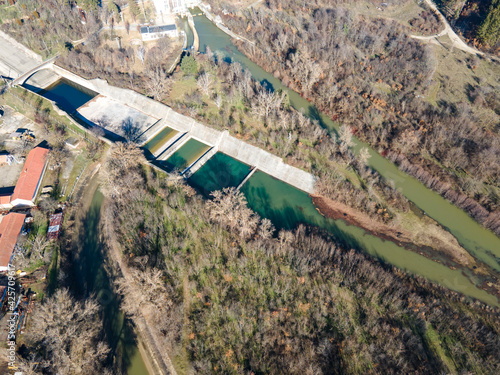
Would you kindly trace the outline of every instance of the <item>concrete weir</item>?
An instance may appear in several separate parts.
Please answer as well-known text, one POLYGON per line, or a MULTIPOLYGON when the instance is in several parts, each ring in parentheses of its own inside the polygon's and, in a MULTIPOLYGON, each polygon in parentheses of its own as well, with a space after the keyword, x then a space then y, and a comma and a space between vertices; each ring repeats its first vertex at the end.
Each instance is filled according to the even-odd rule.
POLYGON ((253 167, 252 167, 250 171, 240 184, 237 186, 236 190, 238 190, 239 191, 243 186, 257 170, 257 168, 253 167))
POLYGON ((203 155, 184 170, 181 174, 188 178, 192 175, 198 170, 212 157, 218 152, 217 147, 211 147, 210 149, 206 151, 203 155))
POLYGON ((282 159, 268 152, 229 135, 228 131, 219 131, 199 123, 193 119, 173 111, 170 107, 146 97, 134 91, 111 86, 106 81, 99 79, 87 80, 54 64, 52 68, 57 74, 82 86, 90 89, 152 117, 162 119, 147 129, 143 129, 142 134, 136 139, 137 143, 143 145, 166 127, 176 130, 180 133, 155 153, 159 160, 165 160, 181 147, 183 143, 191 138, 196 139, 212 147, 212 148, 184 171, 187 177, 194 173, 217 152, 221 152, 237 160, 254 167, 288 184, 308 193, 315 193, 315 177, 311 174, 302 170, 284 163, 282 159))

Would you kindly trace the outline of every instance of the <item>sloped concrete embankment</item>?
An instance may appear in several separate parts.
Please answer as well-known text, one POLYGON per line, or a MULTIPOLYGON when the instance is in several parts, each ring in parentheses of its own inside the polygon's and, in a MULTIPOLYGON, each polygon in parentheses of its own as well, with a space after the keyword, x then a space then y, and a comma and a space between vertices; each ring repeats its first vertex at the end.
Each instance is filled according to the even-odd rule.
MULTIPOLYGON (((158 118, 162 118, 162 124, 187 135, 211 146, 216 147, 218 151, 256 168, 305 192, 312 194, 315 190, 315 177, 311 174, 283 162, 281 158, 229 135, 227 131, 222 132, 199 123, 193 119, 173 111, 170 107, 146 97, 134 91, 111 86, 104 80, 99 79, 87 80, 54 64, 53 70, 61 76, 89 89, 100 93, 146 114, 158 118)), ((142 144, 159 132, 163 127, 156 126, 156 132, 145 131, 136 143, 142 144)))

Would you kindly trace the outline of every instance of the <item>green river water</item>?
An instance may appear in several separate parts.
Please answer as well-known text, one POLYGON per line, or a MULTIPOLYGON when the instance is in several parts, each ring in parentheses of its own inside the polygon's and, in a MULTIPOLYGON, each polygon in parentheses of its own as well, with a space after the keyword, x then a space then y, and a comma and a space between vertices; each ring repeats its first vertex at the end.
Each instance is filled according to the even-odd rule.
POLYGON ((102 246, 99 240, 99 226, 103 196, 100 192, 96 191, 85 219, 84 228, 85 233, 82 250, 77 259, 73 262, 74 276, 73 289, 79 294, 87 296, 94 292, 104 311, 103 326, 107 336, 108 344, 115 355, 115 368, 123 370, 129 375, 149 375, 138 348, 133 329, 120 310, 118 299, 111 288, 112 282, 103 264, 102 246))
MULTIPOLYGON (((477 298, 492 305, 498 305, 496 298, 485 291, 479 289, 459 270, 453 270, 441 264, 398 246, 392 242, 383 240, 368 234, 361 228, 347 224, 345 221, 328 219, 319 214, 315 208, 308 194, 262 172, 257 170, 249 179, 241 189, 247 199, 249 207, 263 217, 269 218, 277 228, 291 229, 302 223, 314 225, 326 229, 342 242, 354 248, 359 248, 379 259, 415 273, 449 288, 477 298), (414 272, 415 265, 418 265, 418 272, 414 272)), ((217 153, 187 181, 206 197, 213 191, 226 187, 239 185, 249 172, 250 167, 222 153, 217 153)))
MULTIPOLYGON (((353 241, 365 251, 411 273, 417 274, 452 289, 477 298, 498 307, 498 299, 479 289, 460 271, 451 269, 392 243, 367 234, 360 228, 348 225, 342 221, 328 221, 318 214, 309 197, 304 193, 270 177, 266 178, 258 171, 241 190, 246 194, 250 206, 261 215, 272 218, 275 223, 283 223, 288 228, 292 222, 304 221, 326 228, 341 237, 353 241), (298 218, 298 221, 289 218, 298 218)), ((460 209, 456 207, 415 179, 402 172, 391 162, 363 143, 356 139, 355 151, 366 146, 370 151, 369 165, 387 179, 394 181, 396 187, 414 204, 452 233, 464 247, 474 256, 498 271, 500 267, 500 239, 491 232, 481 226, 460 209)), ((232 61, 237 61, 246 69, 250 71, 255 79, 275 89, 287 90, 291 105, 297 109, 303 108, 310 117, 316 119, 330 131, 335 132, 339 125, 323 114, 297 93, 287 88, 278 80, 240 53, 232 43, 229 36, 223 32, 204 16, 195 16, 194 20, 200 39, 200 52, 205 52, 208 45, 213 52, 219 51, 232 61)), ((197 14, 200 12, 196 9, 192 13, 197 14)))

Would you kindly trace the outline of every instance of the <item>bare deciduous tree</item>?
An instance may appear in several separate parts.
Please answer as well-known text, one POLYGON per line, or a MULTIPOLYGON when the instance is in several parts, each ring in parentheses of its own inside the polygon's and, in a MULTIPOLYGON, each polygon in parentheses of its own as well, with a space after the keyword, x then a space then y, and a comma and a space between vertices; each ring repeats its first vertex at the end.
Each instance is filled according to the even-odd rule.
POLYGON ((156 67, 148 72, 148 76, 147 89, 149 95, 153 96, 154 99, 160 101, 168 94, 172 86, 172 82, 171 78, 167 76, 166 72, 160 67, 156 67))
POLYGON ((344 154, 347 151, 348 147, 352 147, 354 144, 353 139, 352 141, 353 136, 353 132, 351 127, 347 125, 344 125, 340 128, 339 133, 339 139, 341 142, 341 150, 344 154))
POLYGON ((214 220, 234 231, 238 231, 243 238, 249 238, 255 231, 257 227, 258 219, 251 209, 247 207, 246 199, 242 193, 233 188, 225 188, 221 191, 215 191, 212 195, 214 199, 207 203, 210 208, 210 217, 214 220))
POLYGON ((203 73, 198 77, 197 82, 198 87, 203 94, 207 96, 210 96, 213 84, 214 84, 214 80, 213 76, 209 73, 203 73))
POLYGON ((93 298, 80 302, 71 297, 67 290, 63 289, 58 291, 41 305, 37 307, 33 313, 30 329, 26 335, 27 346, 33 359, 24 364, 24 368, 34 371, 39 368, 44 369, 44 373, 73 374, 89 375, 99 373, 104 373, 104 362, 109 351, 108 347, 102 340, 102 321, 100 317, 98 304, 93 298), (39 367, 33 366, 38 363, 39 367))
POLYGON ((358 157, 362 164, 367 165, 368 163, 368 161, 371 157, 371 155, 368 149, 369 148, 363 147, 360 151, 358 157))
POLYGON ((116 142, 111 148, 101 170, 101 178, 103 186, 103 192, 108 195, 116 197, 120 197, 123 193, 131 190, 137 185, 140 180, 140 176, 138 176, 138 168, 145 160, 143 153, 135 144, 116 142))
POLYGON ((284 98, 284 93, 280 95, 279 93, 269 91, 263 88, 261 88, 256 96, 256 100, 253 107, 253 111, 255 115, 262 119, 267 119, 273 111, 280 109, 284 98))
POLYGON ((219 94, 218 93, 214 100, 214 102, 216 105, 218 109, 220 109, 223 103, 223 99, 221 95, 219 94))
POLYGON ((143 46, 142 46, 137 49, 136 49, 135 53, 137 57, 142 63, 144 66, 145 52, 146 52, 143 46))
POLYGON ((272 223, 268 218, 262 220, 259 229, 259 237, 265 240, 270 239, 272 236, 274 232, 274 227, 272 223))

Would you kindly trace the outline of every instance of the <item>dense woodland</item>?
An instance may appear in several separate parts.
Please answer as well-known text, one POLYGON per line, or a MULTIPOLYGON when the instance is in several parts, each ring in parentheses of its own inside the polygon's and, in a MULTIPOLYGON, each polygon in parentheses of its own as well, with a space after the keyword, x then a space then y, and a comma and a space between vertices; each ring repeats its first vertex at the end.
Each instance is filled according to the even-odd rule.
POLYGON ((45 57, 51 56, 71 49, 74 42, 100 30, 101 24, 97 10, 88 10, 85 14, 85 24, 82 23, 83 17, 74 2, 55 0, 17 0, 15 5, 7 8, 0 8, 0 18, 2 22, 1 28, 24 45, 45 57))
POLYGON ((160 351, 167 353, 175 364, 186 370, 192 368, 195 373, 260 374, 413 373, 442 373, 446 372, 497 373, 500 369, 499 315, 480 303, 466 302, 456 294, 377 263, 361 253, 336 245, 334 239, 303 226, 292 232, 276 232, 268 220, 262 220, 246 207, 244 198, 232 189, 217 193, 212 201, 204 201, 176 176, 166 177, 140 164, 140 152, 130 145, 116 145, 104 167, 104 190, 109 199, 104 213, 134 276, 132 280, 118 282, 124 295, 124 309, 132 317, 146 314, 157 323, 154 328, 162 338, 160 351), (120 175, 122 184, 108 183, 120 175))
POLYGON ((456 30, 460 31, 463 35, 480 48, 493 53, 498 53, 498 47, 500 47, 500 1, 496 0, 469 0, 465 1, 453 0, 438 0, 436 2, 440 9, 445 14, 456 30))
MULTIPOLYGON (((428 47, 409 37, 400 25, 385 19, 368 19, 357 15, 341 7, 343 1, 310 1, 306 9, 300 2, 270 0, 262 7, 243 11, 243 16, 222 15, 225 23, 231 28, 257 42, 257 47, 241 43, 240 48, 252 59, 280 78, 287 85, 313 101, 318 108, 352 129, 355 134, 369 143, 383 154, 400 163, 401 167, 458 205, 487 227, 500 234, 500 213, 497 187, 500 182, 500 138, 497 133, 500 120, 499 82, 484 82, 468 89, 470 102, 455 103, 441 102, 435 107, 424 101, 417 93, 424 93, 435 73, 434 55, 428 47), (486 108, 491 110, 495 119, 492 125, 483 124, 475 108, 486 108)), ((478 57, 470 56, 466 62, 472 71, 479 64, 478 57)))

